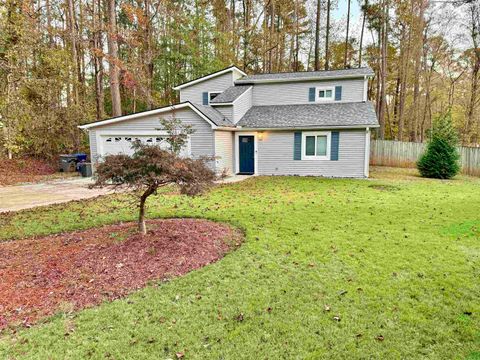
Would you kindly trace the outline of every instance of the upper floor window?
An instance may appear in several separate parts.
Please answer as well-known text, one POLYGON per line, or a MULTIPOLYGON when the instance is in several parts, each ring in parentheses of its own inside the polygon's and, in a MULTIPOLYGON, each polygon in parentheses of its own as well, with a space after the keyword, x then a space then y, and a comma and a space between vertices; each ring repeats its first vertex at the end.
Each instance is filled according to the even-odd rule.
POLYGON ((209 103, 217 96, 222 92, 219 91, 213 91, 215 92, 210 92, 208 93, 208 97, 209 103))
POLYGON ((334 87, 316 87, 316 101, 333 101, 334 99, 335 91, 334 87))

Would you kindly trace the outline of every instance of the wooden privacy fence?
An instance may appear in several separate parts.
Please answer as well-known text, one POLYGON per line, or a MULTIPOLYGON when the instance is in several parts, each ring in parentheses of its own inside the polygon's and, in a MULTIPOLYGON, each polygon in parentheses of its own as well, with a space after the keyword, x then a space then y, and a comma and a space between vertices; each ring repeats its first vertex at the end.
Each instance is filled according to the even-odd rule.
MULTIPOLYGON (((371 140, 370 155, 370 161, 371 165, 377 165, 401 167, 414 167, 417 161, 425 150, 427 144, 423 143, 406 142, 383 140, 371 140)), ((480 176, 480 148, 458 147, 462 169, 462 173, 470 175, 480 176)))

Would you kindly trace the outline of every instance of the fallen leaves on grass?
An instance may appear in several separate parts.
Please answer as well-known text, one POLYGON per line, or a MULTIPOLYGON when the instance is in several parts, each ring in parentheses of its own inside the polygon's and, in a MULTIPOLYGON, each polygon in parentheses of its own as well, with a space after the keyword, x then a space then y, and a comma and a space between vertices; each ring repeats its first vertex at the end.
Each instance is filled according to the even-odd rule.
POLYGON ((0 185, 9 185, 22 182, 33 182, 44 178, 45 176, 55 174, 55 169, 49 164, 42 160, 30 158, 22 158, 18 159, 2 159, 0 162, 0 185))
POLYGON ((113 225, 82 231, 53 235, 45 237, 13 241, 0 244, 0 331, 10 325, 23 324, 29 326, 40 318, 60 311, 69 312, 98 304, 105 300, 114 300, 146 285, 147 281, 178 276, 216 261, 234 246, 239 244, 241 237, 240 233, 226 225, 204 220, 183 219, 149 221, 149 233, 143 237, 136 233, 136 224, 132 223, 113 225))

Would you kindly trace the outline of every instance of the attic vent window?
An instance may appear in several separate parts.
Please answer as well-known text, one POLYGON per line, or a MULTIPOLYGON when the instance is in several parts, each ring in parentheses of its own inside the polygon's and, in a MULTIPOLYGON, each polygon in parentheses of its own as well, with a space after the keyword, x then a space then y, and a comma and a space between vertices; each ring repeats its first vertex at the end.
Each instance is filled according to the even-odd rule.
POLYGON ((209 92, 208 95, 209 103, 222 92, 216 91, 214 92, 209 92))

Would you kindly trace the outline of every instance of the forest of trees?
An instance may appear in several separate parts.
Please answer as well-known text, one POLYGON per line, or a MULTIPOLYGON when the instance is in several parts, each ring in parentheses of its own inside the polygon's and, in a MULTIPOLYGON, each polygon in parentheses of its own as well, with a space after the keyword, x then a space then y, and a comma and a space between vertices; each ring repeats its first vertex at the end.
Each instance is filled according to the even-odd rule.
POLYGON ((475 0, 444 1, 422 0, 127 0, 3 0, 0 6, 0 152, 6 156, 27 155, 51 157, 58 153, 86 149, 86 136, 76 128, 79 124, 161 106, 179 100, 172 86, 234 64, 251 73, 318 70, 370 66, 376 74, 369 85, 369 97, 375 104, 381 126, 376 137, 409 141, 425 141, 435 117, 450 111, 463 145, 478 146, 480 140, 480 2, 475 0), (349 12, 354 1, 360 1, 361 12, 355 28, 349 12), (336 20, 332 13, 340 6, 348 8, 347 16, 336 20))

